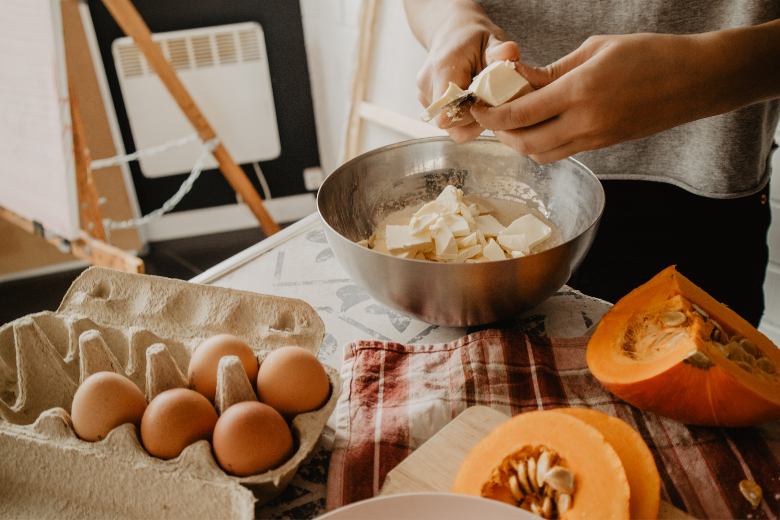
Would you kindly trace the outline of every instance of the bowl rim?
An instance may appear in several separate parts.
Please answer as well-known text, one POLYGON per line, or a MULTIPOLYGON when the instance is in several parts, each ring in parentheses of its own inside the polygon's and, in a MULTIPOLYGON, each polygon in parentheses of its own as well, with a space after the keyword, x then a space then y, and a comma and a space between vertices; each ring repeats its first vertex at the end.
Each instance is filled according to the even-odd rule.
MULTIPOLYGON (((320 200, 321 190, 336 173, 365 158, 394 149, 413 145, 423 142, 450 141, 451 136, 433 136, 406 140, 393 143, 367 151, 340 165, 327 176, 319 188, 316 200, 317 212, 324 225, 340 238, 358 247, 363 247, 354 242, 335 229, 323 215, 320 200)), ((599 223, 603 216, 606 204, 606 195, 601 181, 592 170, 578 160, 572 157, 568 157, 557 161, 555 163, 572 162, 595 180, 601 193, 602 203, 598 213, 582 231, 559 245, 526 256, 488 262, 486 263, 505 262, 515 262, 556 250, 565 246, 588 232, 599 223)), ((482 265, 478 263, 460 264, 442 262, 435 262, 398 257, 382 253, 368 248, 363 248, 371 253, 401 261, 411 261, 426 264, 446 265, 456 267, 482 265)), ((487 141, 501 143, 498 139, 492 136, 478 136, 474 141, 487 141)), ((521 154, 515 151, 517 155, 521 154)))

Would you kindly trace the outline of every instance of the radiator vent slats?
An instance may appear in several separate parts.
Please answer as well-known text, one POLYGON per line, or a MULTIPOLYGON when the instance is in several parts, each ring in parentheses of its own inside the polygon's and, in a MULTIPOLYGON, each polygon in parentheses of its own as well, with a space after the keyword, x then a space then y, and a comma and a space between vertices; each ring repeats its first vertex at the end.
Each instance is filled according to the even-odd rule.
MULTIPOLYGON (((193 35, 179 35, 173 36, 155 35, 154 39, 175 70, 188 70, 208 67, 232 65, 248 62, 262 61, 264 55, 260 40, 260 30, 247 29, 246 24, 239 24, 240 28, 226 31, 224 26, 218 32, 205 30, 193 35)), ((133 42, 115 45, 115 58, 118 62, 117 68, 125 78, 141 77, 155 74, 146 59, 133 42)))

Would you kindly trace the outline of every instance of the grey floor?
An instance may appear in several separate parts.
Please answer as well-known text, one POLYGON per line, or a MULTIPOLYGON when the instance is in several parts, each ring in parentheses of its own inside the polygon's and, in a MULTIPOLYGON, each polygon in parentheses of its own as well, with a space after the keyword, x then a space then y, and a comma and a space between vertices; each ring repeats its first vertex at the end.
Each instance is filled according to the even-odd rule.
MULTIPOLYGON (((150 243, 147 253, 142 256, 148 274, 184 280, 190 279, 213 266, 264 239, 266 235, 258 228, 249 229, 224 233, 150 243)), ((25 315, 46 310, 55 311, 71 284, 83 270, 79 269, 43 276, 0 283, 0 325, 7 323, 25 315)))

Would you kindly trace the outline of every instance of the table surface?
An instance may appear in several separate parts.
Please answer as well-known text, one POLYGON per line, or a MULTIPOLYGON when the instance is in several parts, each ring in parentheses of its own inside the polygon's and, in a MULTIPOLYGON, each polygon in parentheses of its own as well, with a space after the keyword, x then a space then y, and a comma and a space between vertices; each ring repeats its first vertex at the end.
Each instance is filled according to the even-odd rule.
MULTIPOLYGON (((343 345, 354 341, 372 339, 410 344, 417 343, 433 344, 453 341, 480 328, 458 328, 433 325, 404 316, 374 301, 348 277, 340 266, 327 242, 320 217, 315 213, 194 278, 192 282, 300 299, 311 305, 325 322, 326 333, 319 355, 322 362, 340 370, 343 356, 343 345)), ((609 303, 590 297, 564 286, 560 291, 539 306, 503 324, 540 337, 576 337, 586 335, 610 307, 609 303)), ((257 508, 256 518, 313 518, 325 512, 327 475, 336 418, 331 416, 322 438, 309 459, 303 464, 283 494, 273 502, 257 508)))

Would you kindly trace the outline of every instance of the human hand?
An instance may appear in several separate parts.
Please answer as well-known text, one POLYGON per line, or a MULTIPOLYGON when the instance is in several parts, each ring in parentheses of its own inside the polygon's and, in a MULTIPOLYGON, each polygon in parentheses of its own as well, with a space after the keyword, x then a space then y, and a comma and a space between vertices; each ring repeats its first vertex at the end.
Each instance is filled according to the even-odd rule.
MULTIPOLYGON (((417 37, 429 50, 429 56, 417 76, 418 99, 425 108, 442 96, 451 81, 465 90, 471 83, 472 79, 490 63, 497 60, 520 60, 520 50, 515 42, 506 42, 504 32, 492 23, 480 8, 471 2, 448 1, 437 5, 436 1, 407 0, 405 4, 410 24, 417 37), (442 20, 441 12, 449 13, 442 20)), ((454 122, 447 121, 444 114, 440 114, 435 118, 436 125, 446 130, 455 141, 460 143, 475 139, 484 130, 468 111, 463 111, 461 120, 454 122)))
POLYGON ((596 149, 647 136, 684 123, 730 110, 722 74, 722 60, 715 55, 700 35, 683 36, 658 34, 634 34, 590 37, 579 49, 547 67, 534 68, 522 63, 517 63, 517 69, 538 90, 498 107, 474 106, 470 111, 480 126, 492 130, 500 141, 541 163, 555 161, 582 151, 596 149))

